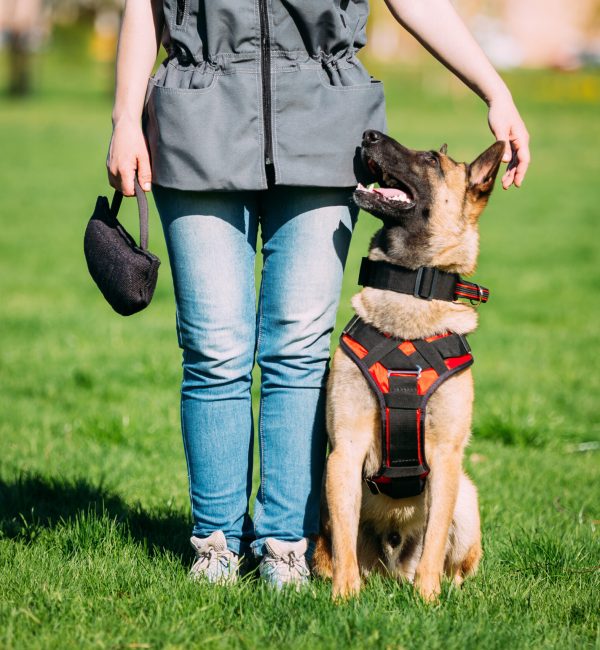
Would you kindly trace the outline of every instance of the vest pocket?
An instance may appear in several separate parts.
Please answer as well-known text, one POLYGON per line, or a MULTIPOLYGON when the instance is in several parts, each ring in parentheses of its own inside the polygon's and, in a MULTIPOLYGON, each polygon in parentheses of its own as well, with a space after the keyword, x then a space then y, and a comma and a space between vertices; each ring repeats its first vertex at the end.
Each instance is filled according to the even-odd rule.
MULTIPOLYGON (((198 74, 189 80, 185 76, 177 79, 178 86, 153 85, 149 96, 145 129, 150 149, 154 182, 159 185, 185 190, 227 190, 260 189, 264 172, 262 168, 262 146, 259 127, 259 96, 256 74, 221 74, 207 71, 202 80, 198 74)), ((169 70, 171 84, 177 82, 169 70)), ((186 75, 188 71, 175 71, 186 75)))
POLYGON ((291 72, 282 72, 275 76, 275 88, 274 93, 276 146, 275 151, 277 179, 279 183, 327 186, 352 186, 360 178, 361 166, 357 156, 363 133, 366 129, 386 130, 385 107, 383 84, 370 78, 367 72, 344 77, 337 76, 334 83, 330 83, 328 74, 319 66, 291 72))

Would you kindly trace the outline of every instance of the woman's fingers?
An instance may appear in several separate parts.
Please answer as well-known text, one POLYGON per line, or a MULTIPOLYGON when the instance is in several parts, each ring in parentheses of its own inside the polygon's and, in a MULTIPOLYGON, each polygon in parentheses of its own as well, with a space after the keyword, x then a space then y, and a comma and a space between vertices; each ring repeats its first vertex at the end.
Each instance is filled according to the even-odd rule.
POLYGON ((503 189, 508 189, 512 184, 514 180, 515 172, 516 171, 514 168, 506 171, 502 178, 502 183, 503 189))
POLYGON ((120 170, 119 180, 120 178, 121 191, 124 196, 133 196, 135 193, 134 187, 134 183, 135 169, 129 166, 120 170))
POLYGON ((137 172, 138 182, 144 191, 150 191, 152 178, 151 168, 149 156, 146 149, 142 154, 138 155, 137 164, 137 172))
POLYGON ((514 175, 514 182, 515 186, 520 187, 523 181, 530 162, 529 139, 528 133, 526 134, 519 139, 518 137, 514 142, 514 146, 517 158, 517 162, 514 175))
POLYGON ((511 162, 512 155, 512 151, 510 141, 510 133, 508 129, 499 129, 497 133, 494 134, 497 140, 505 142, 505 148, 502 160, 502 162, 507 163, 511 162))
POLYGON ((508 189, 514 182, 515 187, 520 187, 527 171, 530 161, 530 155, 528 143, 528 136, 526 132, 519 138, 514 138, 511 140, 512 158, 502 179, 502 184, 504 189, 508 189))
POLYGON ((108 168, 109 182, 112 187, 121 192, 126 196, 134 196, 134 186, 135 164, 132 162, 110 161, 108 168))
POLYGON ((134 192, 134 177, 136 169, 135 159, 129 160, 118 159, 115 154, 111 151, 107 160, 107 168, 110 185, 115 189, 122 192, 126 196, 133 196, 134 192))
POLYGON ((517 155, 516 151, 511 147, 511 157, 509 163, 505 172, 502 178, 502 183, 503 189, 508 189, 513 182, 518 162, 517 155))

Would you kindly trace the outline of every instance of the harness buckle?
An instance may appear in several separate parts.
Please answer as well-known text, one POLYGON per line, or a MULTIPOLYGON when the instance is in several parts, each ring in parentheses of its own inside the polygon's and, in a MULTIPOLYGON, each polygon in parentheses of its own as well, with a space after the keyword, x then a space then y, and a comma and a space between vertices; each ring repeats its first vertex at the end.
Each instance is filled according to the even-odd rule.
POLYGON ((365 477, 364 480, 372 494, 375 495, 379 495, 382 493, 381 492, 377 483, 373 480, 371 478, 365 477))
POLYGON ((344 328, 342 332, 342 335, 346 334, 350 334, 350 333, 352 329, 357 323, 360 319, 360 317, 359 316, 355 314, 352 318, 347 324, 344 328))
POLYGON ((463 334, 457 334, 458 337, 467 353, 471 353, 471 347, 467 340, 465 335, 463 334))
POLYGON ((471 299, 469 299, 471 304, 477 308, 482 303, 484 295, 484 292, 482 286, 478 284, 474 283, 473 283, 477 290, 478 294, 478 298, 477 300, 471 299))
POLYGON ((433 300, 433 294, 438 280, 439 272, 437 268, 425 267, 420 267, 417 271, 413 296, 422 299, 429 301, 433 300), (423 293, 424 276, 426 271, 432 271, 431 283, 428 291, 423 293))
POLYGON ((387 375, 388 379, 393 376, 414 376, 418 380, 421 376, 422 370, 421 366, 417 365, 415 369, 397 370, 391 369, 387 369, 387 375))

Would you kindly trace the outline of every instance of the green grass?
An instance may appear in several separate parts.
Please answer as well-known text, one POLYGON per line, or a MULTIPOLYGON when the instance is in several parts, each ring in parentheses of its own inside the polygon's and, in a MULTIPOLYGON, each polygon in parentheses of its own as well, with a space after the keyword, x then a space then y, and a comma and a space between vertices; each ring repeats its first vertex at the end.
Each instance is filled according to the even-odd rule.
MULTIPOLYGON (((480 310, 480 329, 473 338, 477 395, 473 437, 466 464, 480 490, 485 554, 480 573, 460 591, 447 587, 439 604, 429 608, 416 599, 411 588, 378 578, 370 581, 358 600, 336 607, 329 600, 329 584, 317 582, 306 593, 276 595, 249 580, 232 589, 202 587, 187 582, 189 515, 185 467, 178 420, 180 353, 176 343, 171 282, 156 212, 151 219, 151 247, 164 261, 154 301, 148 311, 124 320, 110 311, 86 274, 81 236, 98 192, 106 191, 104 161, 110 130, 110 69, 73 58, 81 43, 63 38, 62 49, 55 48, 39 63, 37 95, 22 103, 0 97, 0 495, 0 648, 314 648, 599 648, 598 606, 600 553, 597 529, 600 517, 598 326, 599 176, 597 104, 600 74, 588 72, 568 74, 513 72, 508 78, 532 134, 533 164, 522 190, 495 193, 481 223, 482 247, 478 279, 492 290, 491 303, 480 310)), ((483 106, 437 67, 422 70, 376 70, 386 84, 391 133, 410 146, 429 148, 447 141, 451 155, 469 160, 490 143, 483 106)), ((349 297, 355 292, 359 261, 378 222, 363 213, 354 236, 336 331, 350 318, 349 297)), ((135 230, 135 210, 128 201, 125 222, 135 230)))

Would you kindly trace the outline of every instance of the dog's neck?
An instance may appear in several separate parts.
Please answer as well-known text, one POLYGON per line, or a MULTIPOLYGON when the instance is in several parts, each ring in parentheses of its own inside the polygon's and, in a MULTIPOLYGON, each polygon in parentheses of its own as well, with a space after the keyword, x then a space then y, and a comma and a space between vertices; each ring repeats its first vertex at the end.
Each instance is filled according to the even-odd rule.
MULTIPOLYGON (((450 331, 460 334, 472 333, 477 327, 477 311, 471 306, 464 303, 435 300, 430 301, 389 290, 364 287, 360 292, 354 295, 351 301, 354 309, 361 318, 381 331, 406 340, 425 338, 450 331)), ((378 249, 372 249, 369 253, 369 258, 399 263, 385 255, 378 249)))

